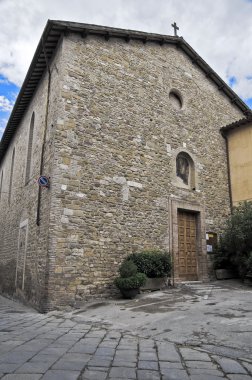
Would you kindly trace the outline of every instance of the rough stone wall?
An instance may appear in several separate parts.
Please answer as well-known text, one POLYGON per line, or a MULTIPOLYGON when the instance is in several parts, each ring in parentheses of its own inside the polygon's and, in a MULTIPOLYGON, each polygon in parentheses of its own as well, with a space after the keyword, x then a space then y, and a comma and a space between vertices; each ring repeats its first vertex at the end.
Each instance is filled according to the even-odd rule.
POLYGON ((63 41, 62 63, 64 70, 61 90, 64 112, 56 127, 55 142, 56 163, 54 173, 52 192, 49 289, 50 307, 62 304, 73 303, 77 300, 109 293, 113 290, 113 280, 124 257, 134 251, 150 248, 171 248, 169 201, 173 199, 201 205, 205 210, 207 230, 219 232, 229 211, 229 199, 225 143, 219 132, 219 127, 241 118, 241 113, 189 59, 183 52, 172 46, 121 40, 90 37, 82 40, 80 36, 70 34, 63 41), (180 188, 174 182, 175 173, 174 164, 176 153, 184 150, 193 156, 197 175, 197 191, 180 188), (183 109, 177 110, 169 99, 170 89, 178 90, 183 99, 183 109))
MULTIPOLYGON (((0 176, 3 171, 3 179, 0 206, 0 290, 4 293, 20 297, 42 311, 46 310, 47 304, 48 249, 50 210, 50 191, 42 189, 41 203, 40 226, 36 224, 38 198, 38 185, 36 181, 39 175, 42 145, 45 126, 48 80, 48 74, 45 74, 41 81, 9 147, 0 167, 0 176), (31 178, 25 185, 25 178, 28 142, 31 118, 34 111, 35 117, 31 163, 31 178), (11 201, 8 205, 8 196, 10 180, 10 173, 12 153, 15 147, 15 155, 11 201), (20 281, 15 288, 15 282, 17 262, 19 256, 20 272, 24 272, 24 289, 20 281), (25 225, 28 230, 26 243, 25 240, 26 230, 21 233, 23 240, 19 237, 20 231, 20 225, 25 225), (20 256, 26 256, 25 266, 20 256)), ((60 63, 61 47, 58 51, 51 65, 51 87, 45 150, 43 175, 52 176, 53 164, 53 145, 54 127, 57 121, 57 114, 59 110, 60 97, 58 92, 60 77, 60 63)), ((20 273, 21 278, 23 273, 20 273)))

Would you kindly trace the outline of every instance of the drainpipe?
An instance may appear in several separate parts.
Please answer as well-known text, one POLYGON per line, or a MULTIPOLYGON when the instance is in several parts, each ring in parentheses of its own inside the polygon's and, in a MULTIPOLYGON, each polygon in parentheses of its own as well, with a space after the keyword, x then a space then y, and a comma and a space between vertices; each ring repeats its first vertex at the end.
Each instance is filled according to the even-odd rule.
POLYGON ((169 241, 170 253, 172 256, 172 285, 174 288, 175 284, 175 267, 174 269, 175 264, 174 257, 173 240, 173 225, 172 208, 172 200, 173 199, 169 198, 169 236, 170 234, 169 241))
MULTIPOLYGON (((47 70, 48 74, 47 93, 46 105, 45 112, 45 125, 43 135, 43 140, 41 153, 40 170, 40 175, 43 175, 44 165, 44 160, 46 145, 46 137, 48 128, 48 124, 49 104, 50 100, 51 78, 51 73, 49 63, 47 56, 43 38, 42 36, 42 46, 46 62, 47 70)), ((45 270, 44 286, 42 298, 40 300, 40 306, 39 304, 40 311, 44 313, 47 312, 48 306, 48 297, 49 269, 50 271, 49 264, 49 254, 48 250, 49 242, 49 232, 48 230, 47 239, 47 252, 45 270)), ((37 214, 37 226, 41 225, 40 224, 41 197, 42 189, 39 185, 38 195, 37 214)))
POLYGON ((230 204, 231 214, 233 211, 233 202, 232 193, 231 178, 230 165, 229 154, 229 150, 228 139, 224 131, 221 131, 221 134, 222 136, 225 140, 226 149, 227 161, 228 180, 229 194, 230 204))
MULTIPOLYGON (((39 176, 43 175, 44 158, 46 141, 46 136, 48 120, 49 104, 50 93, 51 83, 51 73, 47 56, 44 44, 43 37, 42 38, 42 46, 46 62, 47 69, 48 73, 47 97, 45 115, 45 126, 43 136, 43 140, 41 153, 40 168, 39 176)), ((38 227, 40 224, 40 219, 41 199, 41 193, 42 191, 41 186, 39 186, 38 193, 37 214, 36 223, 38 227)))

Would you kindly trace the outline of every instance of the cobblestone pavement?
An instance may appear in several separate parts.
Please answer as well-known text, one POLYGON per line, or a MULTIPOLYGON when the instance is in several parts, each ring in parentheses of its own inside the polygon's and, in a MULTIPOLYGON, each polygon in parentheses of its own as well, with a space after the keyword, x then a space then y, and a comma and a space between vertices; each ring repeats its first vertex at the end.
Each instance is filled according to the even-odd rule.
POLYGON ((203 347, 172 342, 162 338, 162 336, 152 337, 142 336, 140 331, 117 327, 110 323, 93 319, 78 311, 64 312, 52 312, 44 315, 13 301, 0 297, 0 378, 7 380, 98 380, 113 379, 118 380, 125 379, 152 380, 219 380, 223 379, 236 380, 252 380, 252 358, 247 350, 226 347, 224 351, 221 347, 211 345, 203 347))

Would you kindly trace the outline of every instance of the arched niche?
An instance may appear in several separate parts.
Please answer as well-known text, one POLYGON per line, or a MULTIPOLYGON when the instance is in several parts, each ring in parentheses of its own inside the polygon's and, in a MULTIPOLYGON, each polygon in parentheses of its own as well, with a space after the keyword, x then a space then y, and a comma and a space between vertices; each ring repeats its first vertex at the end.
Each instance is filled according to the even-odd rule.
POLYGON ((179 91, 175 89, 172 89, 169 93, 169 100, 171 103, 174 109, 179 110, 181 110, 183 106, 183 99, 179 91))
POLYGON ((196 180, 195 165, 194 161, 190 155, 186 152, 184 151, 180 151, 176 156, 175 164, 176 182, 177 186, 184 188, 186 188, 192 190, 196 190, 196 180))
POLYGON ((35 114, 33 111, 30 123, 29 132, 28 144, 27 151, 26 167, 25 178, 25 184, 28 184, 29 181, 31 176, 32 157, 33 138, 34 130, 34 126, 35 114))

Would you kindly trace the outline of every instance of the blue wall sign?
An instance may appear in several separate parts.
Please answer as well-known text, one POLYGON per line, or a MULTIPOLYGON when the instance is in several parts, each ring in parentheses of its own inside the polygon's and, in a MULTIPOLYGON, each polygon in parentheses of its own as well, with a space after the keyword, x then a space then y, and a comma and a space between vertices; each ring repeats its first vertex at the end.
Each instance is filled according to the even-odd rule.
POLYGON ((40 176, 38 179, 38 184, 42 187, 47 187, 48 189, 49 185, 49 178, 45 176, 40 176))

